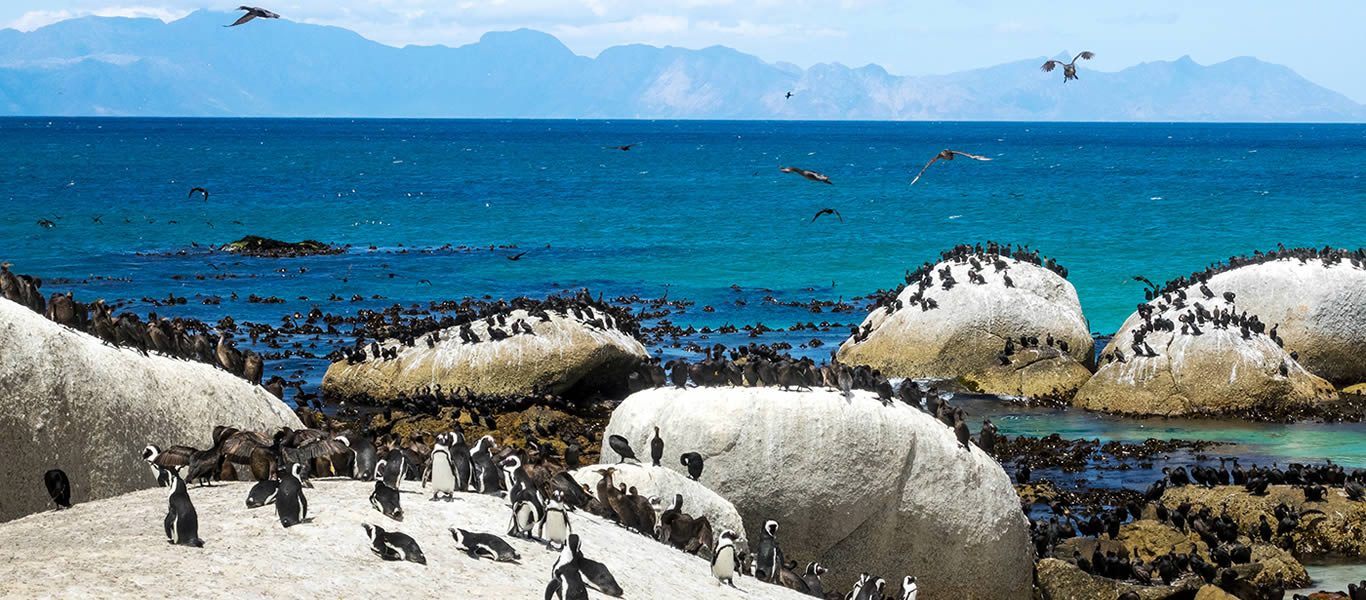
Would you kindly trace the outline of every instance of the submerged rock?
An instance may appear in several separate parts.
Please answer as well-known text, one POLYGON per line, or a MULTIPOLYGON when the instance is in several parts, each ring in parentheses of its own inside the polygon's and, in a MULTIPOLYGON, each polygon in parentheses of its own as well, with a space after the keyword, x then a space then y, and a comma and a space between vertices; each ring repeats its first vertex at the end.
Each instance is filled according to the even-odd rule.
MULTIPOLYGON (((1029 597, 1032 563, 1028 526, 1008 476, 996 462, 974 446, 966 450, 941 421, 899 402, 885 406, 870 392, 855 392, 851 401, 834 391, 785 392, 775 388, 650 389, 629 396, 614 412, 605 433, 625 436, 638 456, 647 456, 656 425, 665 444, 665 466, 683 472, 679 454, 698 451, 706 460, 700 482, 736 505, 749 532, 759 531, 767 519, 779 522, 779 543, 788 559, 820 561, 831 569, 829 589, 847 589, 861 572, 875 573, 893 582, 910 573, 917 577, 923 596, 988 599, 1029 597)), ((604 445, 603 463, 616 464, 619 456, 604 445)))
POLYGON ((139 453, 149 443, 210 448, 212 428, 219 424, 254 430, 269 430, 284 426, 302 428, 299 419, 287 406, 263 389, 204 363, 182 361, 157 355, 144 356, 131 349, 114 348, 89 335, 67 328, 8 300, 0 299, 0 390, 0 464, 0 522, 52 507, 39 476, 50 468, 61 468, 71 480, 73 502, 82 503, 156 485, 139 453))
MULTIPOLYGON (((1193 331, 1185 320, 1199 310, 1191 305, 1178 309, 1155 301, 1149 316, 1140 311, 1131 315, 1101 354, 1101 366, 1073 398, 1073 405, 1087 409, 1125 414, 1171 416, 1194 415, 1274 415, 1292 408, 1337 400, 1338 395, 1331 384, 1306 370, 1268 335, 1233 323, 1217 328, 1212 320, 1196 323, 1193 331)), ((1240 311, 1241 307, 1222 299, 1200 304, 1206 312, 1240 311)))
POLYGON ((980 273, 985 283, 969 283, 969 263, 946 262, 932 266, 934 284, 921 289, 917 283, 907 286, 892 304, 874 309, 860 325, 860 334, 841 343, 837 358, 846 364, 871 366, 889 377, 961 379, 965 384, 981 392, 1000 395, 1071 395, 1091 374, 1084 364, 1090 361, 1094 345, 1073 285, 1052 270, 1010 258, 1001 259, 1009 268, 997 273, 990 264, 980 273), (943 290, 941 271, 947 268, 957 283, 943 290), (1015 352, 1001 361, 1007 338, 1014 340, 1015 352), (1027 347, 1020 343, 1021 336, 1037 338, 1038 344, 1027 347), (1055 339, 1055 347, 1046 344, 1049 334, 1055 339), (1057 342, 1065 343, 1069 348, 1064 353, 1057 342), (1013 286, 1005 285, 1005 276, 1011 277, 1013 286), (928 300, 938 307, 925 308, 928 300))
MULTIPOLYGON (((378 594, 386 598, 542 598, 557 554, 540 543, 507 536, 509 510, 504 498, 458 493, 452 502, 428 502, 420 497, 404 499, 404 521, 387 520, 368 503, 373 483, 334 479, 315 479, 306 491, 310 520, 284 530, 272 509, 245 509, 243 502, 252 484, 235 482, 187 490, 197 512, 203 549, 168 545, 161 525, 167 510, 165 490, 149 490, 84 504, 67 511, 35 515, 0 525, 0 563, 6 566, 5 595, 17 597, 180 598, 230 595, 255 598, 356 598, 378 594), (371 523, 413 537, 426 557, 426 565, 381 559, 373 553, 361 523, 371 523), (517 564, 474 559, 457 546, 449 530, 453 527, 500 536, 521 556, 517 564)), ((581 537, 583 556, 606 564, 627 598, 793 600, 806 597, 781 587, 743 578, 735 582, 743 591, 716 585, 708 561, 673 549, 579 510, 570 514, 573 532, 581 537)))
POLYGON ((621 387, 628 373, 649 356, 641 342, 619 329, 592 324, 569 314, 550 310, 547 321, 534 317, 519 308, 504 314, 507 326, 490 327, 484 319, 472 321, 467 327, 481 341, 468 343, 462 341, 460 326, 439 330, 440 340, 430 349, 422 339, 410 347, 391 339, 380 344, 385 351, 397 351, 397 357, 386 360, 371 357, 360 363, 344 359, 330 365, 324 377, 321 390, 329 397, 365 397, 387 403, 418 388, 440 386, 449 394, 466 393, 506 397, 539 394, 565 394, 576 388, 621 387), (506 334, 515 322, 520 322, 533 333, 520 333, 498 340, 491 339, 490 328, 506 334))

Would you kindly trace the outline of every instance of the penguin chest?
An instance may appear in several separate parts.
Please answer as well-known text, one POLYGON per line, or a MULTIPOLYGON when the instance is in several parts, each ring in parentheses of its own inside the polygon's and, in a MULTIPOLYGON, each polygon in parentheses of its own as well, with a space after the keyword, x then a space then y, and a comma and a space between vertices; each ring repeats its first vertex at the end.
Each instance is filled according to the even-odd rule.
POLYGON ((719 549, 712 566, 712 574, 719 579, 728 580, 734 577, 736 563, 735 556, 735 551, 732 545, 719 549))
POLYGON ((563 511, 557 510, 550 510, 546 515, 545 529, 547 538, 556 541, 562 541, 566 539, 567 535, 567 518, 563 511))
POLYGON ((435 492, 450 493, 454 491, 456 486, 455 477, 450 465, 446 460, 438 460, 433 463, 431 481, 435 492))

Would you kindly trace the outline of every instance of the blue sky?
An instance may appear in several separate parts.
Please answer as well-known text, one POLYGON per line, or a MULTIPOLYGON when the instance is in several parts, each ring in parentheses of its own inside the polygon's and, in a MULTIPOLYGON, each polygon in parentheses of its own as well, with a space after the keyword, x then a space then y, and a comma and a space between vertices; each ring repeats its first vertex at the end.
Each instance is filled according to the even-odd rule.
MULTIPOLYGON (((1360 26, 1366 22, 1366 1, 1336 0, 1299 4, 1258 0, 1107 2, 1038 2, 975 0, 926 2, 905 0, 250 0, 296 21, 342 26, 389 45, 472 43, 485 31, 529 27, 553 33, 577 53, 593 56, 606 47, 630 42, 697 48, 717 44, 733 47, 771 62, 786 61, 806 67, 817 62, 840 62, 854 67, 874 62, 899 75, 938 74, 1067 51, 1093 50, 1098 55, 1087 68, 1114 71, 1145 61, 1174 59, 1187 54, 1204 65, 1238 56, 1253 56, 1290 67, 1311 80, 1366 104, 1366 78, 1358 61, 1366 50, 1360 26)), ((228 10, 241 2, 192 0, 5 0, 0 3, 0 26, 29 30, 61 19, 89 14, 157 17, 167 21, 201 8, 228 10)))

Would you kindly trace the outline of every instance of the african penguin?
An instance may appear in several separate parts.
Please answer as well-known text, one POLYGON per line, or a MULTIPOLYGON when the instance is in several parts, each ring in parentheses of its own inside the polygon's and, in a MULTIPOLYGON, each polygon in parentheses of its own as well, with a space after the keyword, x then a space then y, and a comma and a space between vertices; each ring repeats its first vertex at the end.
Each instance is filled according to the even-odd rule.
POLYGON ((377 464, 377 478, 380 478, 381 471, 383 481, 390 487, 396 490, 400 489, 401 483, 405 477, 409 466, 407 458, 401 449, 394 448, 381 460, 377 464), (382 471, 378 469, 380 465, 384 467, 382 471))
POLYGON ((916 600, 918 593, 918 587, 915 576, 906 576, 902 582, 901 593, 898 600, 916 600))
POLYGON ((777 581, 780 567, 783 563, 782 554, 776 539, 778 526, 777 522, 773 520, 767 520, 763 527, 756 556, 755 577, 763 581, 773 583, 777 581))
POLYGON ((486 435, 479 440, 471 451, 471 462, 473 469, 472 485, 477 493, 486 494, 499 494, 499 487, 500 473, 493 461, 491 452, 496 445, 492 436, 486 435))
POLYGON ((604 594, 613 597, 620 597, 623 591, 605 565, 599 562, 584 557, 581 550, 581 538, 577 535, 570 535, 567 544, 572 553, 574 563, 583 577, 598 590, 604 594))
POLYGON ((47 490, 52 500, 57 506, 59 510, 71 507, 70 497, 71 493, 70 483, 65 473, 60 469, 51 469, 44 474, 44 482, 47 490))
POLYGON ((166 536, 170 544, 203 547, 204 543, 197 535, 197 514, 190 499, 184 482, 175 470, 159 466, 158 482, 161 486, 170 488, 168 503, 168 513, 164 522, 166 536))
POLYGON ((558 543, 561 550, 567 542, 568 535, 572 534, 572 527, 569 521, 566 508, 563 502, 564 494, 561 490, 555 490, 545 512, 545 517, 542 521, 541 534, 548 548, 555 549, 552 544, 558 543))
POLYGON ((370 502, 375 509, 386 516, 398 521, 403 521, 404 515, 401 506, 400 494, 398 490, 389 486, 381 479, 377 478, 375 482, 374 489, 370 497, 370 502))
POLYGON ((552 569, 552 577, 545 590, 545 598, 548 600, 553 597, 557 597, 561 600, 588 600, 587 589, 583 581, 571 549, 571 545, 577 543, 578 535, 572 535, 569 543, 563 548, 552 569))
POLYGON ((458 528, 449 528, 457 544, 464 549, 471 558, 488 558, 500 562, 514 562, 520 559, 520 555, 507 542, 495 535, 468 531, 458 528))
POLYGON ((363 524, 371 543, 371 550, 385 560, 402 560, 419 564, 426 565, 426 559, 420 547, 414 539, 407 535, 399 532, 389 532, 376 525, 370 524, 363 524))
POLYGON ((304 522, 307 518, 307 501, 303 493, 303 486, 300 478, 303 472, 303 465, 296 463, 291 463, 286 471, 281 472, 277 489, 275 505, 280 522, 285 528, 304 522))
POLYGON ((275 502, 278 488, 278 481, 273 479, 260 481, 253 485, 249 492, 246 502, 246 507, 249 509, 261 507, 275 502))
POLYGON ((455 431, 448 433, 450 441, 448 449, 455 480, 455 490, 463 493, 468 490, 471 484, 472 469, 470 448, 466 445, 463 434, 455 431))
MULTIPOLYGON (((543 504, 532 499, 521 499, 515 501, 512 507, 512 514, 509 527, 508 535, 515 537, 525 538, 529 539, 533 537, 533 530, 543 522, 545 515, 543 504)), ((539 492, 533 489, 531 493, 538 496, 539 492)))
POLYGON ((435 501, 444 495, 447 500, 453 500, 456 483, 456 479, 449 446, 450 439, 447 434, 442 434, 437 437, 435 446, 432 450, 424 478, 424 487, 427 481, 432 482, 433 494, 431 500, 435 501))
POLYGON ((722 533, 716 550, 713 555, 711 565, 711 572, 718 582, 724 582, 734 588, 733 580, 739 569, 739 563, 734 543, 738 536, 734 531, 728 529, 722 533))

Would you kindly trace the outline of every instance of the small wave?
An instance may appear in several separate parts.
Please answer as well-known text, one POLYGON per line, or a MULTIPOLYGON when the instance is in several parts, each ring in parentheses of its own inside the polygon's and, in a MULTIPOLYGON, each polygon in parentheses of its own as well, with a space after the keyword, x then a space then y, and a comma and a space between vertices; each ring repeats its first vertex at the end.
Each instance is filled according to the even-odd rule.
POLYGON ((405 162, 402 160, 393 160, 391 164, 402 164, 405 162))
POLYGON ((951 220, 961 218, 962 215, 952 215, 947 218, 951 220))
POLYGON ((1151 200, 1163 200, 1164 198, 1160 196, 1154 196, 1149 198, 1151 200))

